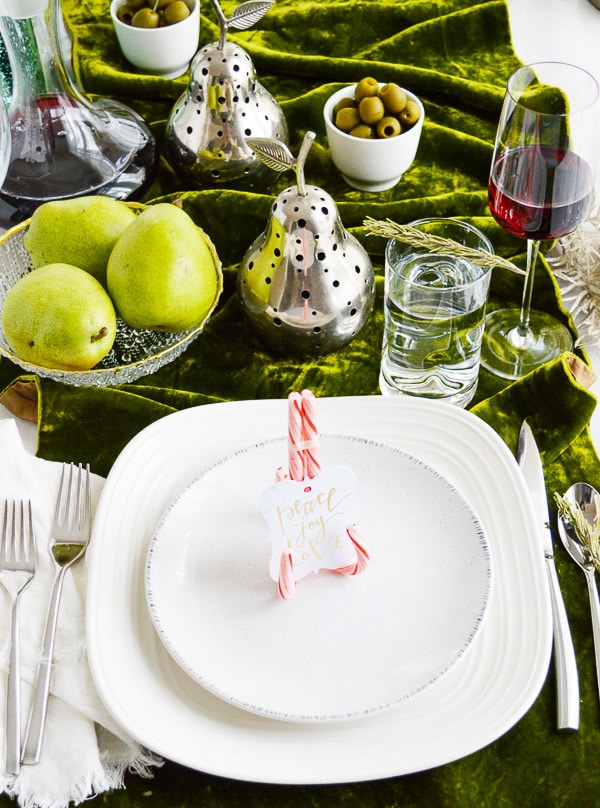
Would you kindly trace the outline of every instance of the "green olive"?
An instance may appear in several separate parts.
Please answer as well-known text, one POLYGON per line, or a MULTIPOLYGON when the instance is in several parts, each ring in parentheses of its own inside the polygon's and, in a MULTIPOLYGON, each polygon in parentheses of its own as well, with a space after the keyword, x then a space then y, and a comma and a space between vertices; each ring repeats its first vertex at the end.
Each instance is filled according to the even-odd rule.
POLYGON ((134 13, 131 24, 135 27, 149 29, 156 28, 159 23, 159 15, 150 8, 144 7, 134 13))
POLYGON ((406 105, 408 98, 406 92, 397 84, 393 83, 389 83, 380 88, 379 95, 387 111, 393 114, 396 114, 402 111, 406 105))
POLYGON ((420 113, 418 104, 410 98, 403 110, 399 113, 398 117, 401 123, 402 124, 407 127, 413 126, 419 119, 420 113))
POLYGON ((378 137, 385 139, 399 135, 402 131, 400 123, 396 117, 390 116, 385 116, 377 123, 376 130, 378 137))
POLYGON ((337 115, 337 114, 341 109, 348 108, 357 108, 356 102, 353 97, 348 96, 340 99, 335 105, 332 111, 334 121, 337 115))
POLYGON ((126 2, 117 8, 116 15, 119 20, 123 23, 127 25, 131 25, 133 17, 136 11, 131 2, 126 2))
POLYGON ((163 14, 163 20, 166 25, 171 25, 181 21, 190 15, 190 10, 184 0, 175 0, 165 7, 163 14))
POLYGON ((154 10, 159 11, 165 9, 173 0, 159 0, 156 3, 156 0, 147 0, 147 5, 154 10))
POLYGON ((376 137, 376 133, 373 127, 366 125, 368 124, 361 123, 352 129, 349 133, 352 136, 361 138, 366 139, 372 139, 376 137))
POLYGON ((341 131, 348 132, 360 123, 361 121, 357 108, 353 107, 345 107, 340 110, 336 116, 335 120, 335 124, 341 131))
POLYGON ((359 81, 355 89, 355 98, 358 104, 365 97, 377 96, 379 90, 379 86, 377 80, 371 77, 366 77, 359 81))
POLYGON ((141 8, 146 5, 147 5, 146 0, 127 0, 127 5, 131 6, 132 8, 136 10, 141 8))
POLYGON ((359 104, 358 109, 362 122, 370 125, 374 125, 383 118, 385 110, 383 103, 379 97, 374 96, 372 97, 364 97, 359 104))

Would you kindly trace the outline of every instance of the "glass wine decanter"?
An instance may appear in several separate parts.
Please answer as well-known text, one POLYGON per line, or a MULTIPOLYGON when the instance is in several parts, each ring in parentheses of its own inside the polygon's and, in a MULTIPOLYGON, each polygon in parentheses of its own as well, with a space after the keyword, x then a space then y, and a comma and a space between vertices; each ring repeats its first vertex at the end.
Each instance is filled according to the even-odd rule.
POLYGON ((46 201, 99 193, 118 199, 138 199, 153 181, 158 161, 158 151, 155 139, 141 117, 128 107, 111 99, 88 100, 78 88, 71 65, 70 42, 67 36, 59 0, 0 0, 0 31, 9 57, 12 90, 8 111, 11 127, 11 156, 6 177, 0 191, 0 196, 19 211, 22 216, 29 216, 37 206, 46 201))

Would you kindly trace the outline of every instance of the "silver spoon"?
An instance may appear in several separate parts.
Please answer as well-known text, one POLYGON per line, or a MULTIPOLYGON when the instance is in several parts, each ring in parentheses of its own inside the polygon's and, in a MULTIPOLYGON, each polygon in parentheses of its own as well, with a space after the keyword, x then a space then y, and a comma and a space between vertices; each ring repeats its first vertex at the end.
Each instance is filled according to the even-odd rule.
MULTIPOLYGON (((568 553, 585 574, 588 588, 592 621, 598 689, 600 694, 600 603, 595 578, 595 568, 591 554, 587 547, 583 544, 570 520, 559 515, 558 522, 559 535, 568 553)), ((600 496, 596 489, 587 483, 579 482, 571 486, 564 495, 564 499, 572 505, 578 506, 584 517, 592 525, 599 518, 600 496)))

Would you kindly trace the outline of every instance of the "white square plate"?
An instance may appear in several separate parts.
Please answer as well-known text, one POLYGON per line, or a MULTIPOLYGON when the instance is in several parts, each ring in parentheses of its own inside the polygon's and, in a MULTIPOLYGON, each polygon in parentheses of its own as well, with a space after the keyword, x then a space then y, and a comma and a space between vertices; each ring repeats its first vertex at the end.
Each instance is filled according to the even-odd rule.
POLYGON ((406 451, 434 467, 463 493, 484 527, 493 559, 494 587, 485 622, 469 653, 432 686, 389 710, 355 720, 309 724, 275 720, 237 708, 200 686, 174 662, 154 629, 145 600, 144 578, 148 546, 163 514, 185 485, 217 462, 243 448, 284 435, 287 424, 287 400, 245 401, 201 406, 170 415, 147 427, 127 445, 111 470, 99 504, 88 556, 87 632, 90 663, 96 686, 108 709, 127 732, 150 749, 185 766, 225 777, 282 784, 317 784, 386 778, 434 767, 468 755, 497 739, 519 720, 535 701, 546 677, 551 652, 552 626, 547 581, 534 513, 515 459, 495 432, 479 418, 457 407, 423 400, 373 396, 317 399, 319 431, 374 439, 406 451))

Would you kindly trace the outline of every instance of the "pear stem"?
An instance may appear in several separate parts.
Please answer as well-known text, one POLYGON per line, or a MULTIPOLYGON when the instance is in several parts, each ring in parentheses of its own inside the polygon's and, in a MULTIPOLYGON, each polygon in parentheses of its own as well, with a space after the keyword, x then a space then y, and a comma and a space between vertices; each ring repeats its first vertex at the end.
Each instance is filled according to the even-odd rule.
POLYGON ((217 0, 210 0, 218 19, 220 33, 218 47, 221 51, 225 46, 228 27, 227 19, 221 8, 221 7, 217 0))
POLYGON ((298 195, 301 196, 306 196, 307 193, 305 184, 304 171, 305 162, 309 151, 316 136, 314 132, 310 131, 307 131, 302 142, 295 166, 298 195))

